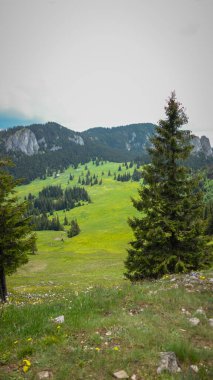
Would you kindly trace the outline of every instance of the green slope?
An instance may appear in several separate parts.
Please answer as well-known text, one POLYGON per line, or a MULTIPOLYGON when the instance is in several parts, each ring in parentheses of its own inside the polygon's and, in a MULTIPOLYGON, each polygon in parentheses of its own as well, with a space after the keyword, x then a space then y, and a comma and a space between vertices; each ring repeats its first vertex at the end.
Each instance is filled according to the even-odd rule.
MULTIPOLYGON (((92 163, 86 165, 91 174, 96 174, 103 181, 103 185, 85 186, 93 202, 66 212, 68 220, 77 218, 81 231, 80 235, 70 239, 66 237, 66 232, 58 231, 44 231, 38 232, 38 254, 31 257, 29 263, 18 270, 17 274, 9 278, 9 288, 19 287, 26 292, 30 289, 40 287, 45 290, 44 283, 54 282, 56 286, 68 286, 81 287, 90 284, 102 284, 113 285, 121 282, 123 278, 124 267, 123 262, 126 256, 126 249, 132 237, 132 232, 126 220, 135 213, 130 197, 136 196, 139 183, 133 182, 119 182, 114 180, 114 173, 118 174, 119 164, 106 162, 102 165, 96 166, 92 163), (109 169, 112 175, 108 176, 109 169)), ((38 180, 18 188, 18 194, 22 198, 30 192, 35 195, 45 186, 52 184, 61 184, 62 188, 67 187, 70 173, 74 176, 74 180, 69 182, 69 186, 77 185, 79 175, 86 175, 85 165, 77 169, 69 168, 57 178, 48 178, 44 180, 38 180)), ((58 211, 59 217, 62 223, 65 215, 64 211, 58 211)), ((121 174, 125 172, 126 168, 122 166, 121 174)), ((133 168, 127 171, 133 172, 133 168)))

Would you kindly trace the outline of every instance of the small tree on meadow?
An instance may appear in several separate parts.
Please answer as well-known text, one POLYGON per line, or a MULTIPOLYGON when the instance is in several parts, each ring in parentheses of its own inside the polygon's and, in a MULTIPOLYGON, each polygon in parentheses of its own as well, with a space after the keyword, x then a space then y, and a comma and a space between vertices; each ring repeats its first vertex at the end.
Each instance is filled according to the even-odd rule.
POLYGON ((19 202, 17 196, 14 195, 16 186, 21 182, 16 180, 5 169, 13 164, 7 160, 0 160, 0 299, 2 302, 6 301, 7 292, 6 279, 6 275, 14 273, 19 266, 28 262, 28 254, 35 253, 36 249, 35 239, 35 235, 32 231, 32 227, 30 223, 30 218, 25 217, 27 209, 27 201, 19 202))
POLYGON ((183 165, 184 160, 188 157, 192 149, 190 142, 191 138, 190 133, 180 129, 187 122, 187 118, 181 105, 176 99, 175 93, 173 91, 165 109, 166 119, 159 121, 155 135, 151 140, 152 146, 149 150, 152 159, 151 164, 145 166, 143 172, 146 185, 139 188, 139 199, 133 199, 133 206, 142 214, 129 220, 129 224, 133 230, 135 239, 130 243, 131 247, 128 251, 128 256, 125 262, 126 270, 125 276, 133 281, 148 278, 156 278, 171 273, 187 272, 204 268, 210 263, 210 258, 203 235, 204 226, 202 221, 203 199, 202 193, 198 186, 199 178, 192 175, 191 171, 183 165))
POLYGON ((80 232, 80 228, 78 224, 77 220, 73 220, 72 219, 70 228, 67 233, 68 238, 70 238, 75 236, 79 234, 80 232))

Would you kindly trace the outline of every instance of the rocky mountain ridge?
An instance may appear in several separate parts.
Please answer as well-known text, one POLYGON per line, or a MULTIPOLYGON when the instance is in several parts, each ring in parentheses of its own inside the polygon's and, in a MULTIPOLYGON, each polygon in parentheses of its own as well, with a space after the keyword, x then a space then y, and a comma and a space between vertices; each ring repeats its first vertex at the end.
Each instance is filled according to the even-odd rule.
MULTIPOLYGON (((25 177, 28 181, 38 177, 42 177, 58 170, 62 170, 72 164, 76 165, 80 162, 84 163, 97 158, 100 159, 119 162, 132 160, 137 157, 141 157, 143 162, 148 162, 148 155, 147 148, 151 145, 150 138, 155 133, 155 125, 150 123, 133 124, 124 126, 108 128, 93 128, 83 132, 76 132, 66 128, 56 123, 50 122, 45 124, 35 124, 25 127, 21 126, 0 131, 0 156, 10 156, 17 166, 13 173, 16 176, 25 177)), ((192 143, 194 147, 191 157, 193 162, 196 161, 196 165, 200 166, 204 165, 206 160, 213 160, 213 152, 208 137, 204 136, 201 137, 193 136, 192 143)))
MULTIPOLYGON (((41 129, 42 125, 34 125, 27 127, 12 128, 4 133, 4 136, 1 140, 1 131, 0 134, 0 146, 4 147, 7 153, 11 151, 23 153, 30 156, 40 153, 45 153, 46 150, 55 151, 62 149, 64 145, 59 133, 51 137, 53 137, 52 141, 46 141, 45 127, 50 127, 54 126, 60 129, 66 130, 68 141, 81 146, 85 146, 85 137, 88 137, 90 141, 110 147, 123 149, 127 151, 140 150, 145 151, 148 145, 150 145, 149 140, 154 132, 153 124, 133 124, 122 127, 104 128, 96 128, 90 129, 84 132, 75 132, 70 130, 55 123, 48 123, 43 126, 44 129, 43 136, 37 136, 36 129, 41 129), (143 129, 135 131, 135 126, 143 126, 143 129)), ((193 154, 203 153, 206 158, 213 156, 213 151, 208 137, 204 136, 193 136, 192 143, 194 147, 193 150, 193 154)))

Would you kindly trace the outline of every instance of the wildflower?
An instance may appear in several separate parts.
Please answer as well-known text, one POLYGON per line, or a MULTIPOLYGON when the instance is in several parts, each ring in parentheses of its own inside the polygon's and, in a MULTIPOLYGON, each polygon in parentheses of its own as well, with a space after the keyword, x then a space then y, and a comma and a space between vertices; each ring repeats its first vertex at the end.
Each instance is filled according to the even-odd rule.
POLYGON ((26 373, 29 369, 29 367, 25 365, 24 364, 23 368, 22 368, 24 373, 26 373))
POLYGON ((113 350, 118 351, 119 351, 119 347, 117 346, 116 345, 113 349, 113 350))
POLYGON ((99 352, 101 350, 99 349, 101 348, 97 347, 94 349, 99 352))
POLYGON ((207 277, 200 275, 202 276, 199 276, 200 281, 201 280, 205 280, 206 278, 207 277))
POLYGON ((164 279, 168 279, 170 276, 167 274, 162 277, 164 279))
POLYGON ((23 359, 23 367, 22 368, 24 373, 28 372, 28 371, 31 366, 31 362, 27 359, 23 359))
POLYGON ((26 339, 28 340, 26 341, 31 342, 32 340, 32 338, 30 337, 26 339))

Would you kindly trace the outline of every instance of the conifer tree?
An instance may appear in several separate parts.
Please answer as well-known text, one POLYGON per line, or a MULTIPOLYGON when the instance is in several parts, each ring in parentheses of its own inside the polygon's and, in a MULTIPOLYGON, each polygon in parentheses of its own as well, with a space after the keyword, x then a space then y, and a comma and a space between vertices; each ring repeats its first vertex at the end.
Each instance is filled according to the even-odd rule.
POLYGON ((15 179, 5 169, 13 164, 7 160, 1 160, 0 163, 0 299, 5 303, 7 294, 6 279, 6 275, 15 272, 17 268, 28 261, 28 254, 32 254, 35 250, 35 234, 33 233, 29 218, 25 217, 27 209, 27 201, 19 202, 16 195, 14 195, 16 186, 21 182, 15 179))
POLYGON ((188 121, 182 106, 176 99, 175 93, 173 92, 165 108, 166 120, 160 120, 156 129, 156 133, 152 139, 152 146, 149 150, 152 159, 151 164, 145 166, 143 172, 146 185, 139 188, 139 199, 133 199, 133 205, 140 212, 142 216, 129 219, 129 224, 133 230, 135 239, 130 243, 131 247, 128 251, 128 256, 125 262, 127 271, 124 275, 132 281, 148 278, 157 278, 165 274, 172 273, 187 272, 200 269, 210 264, 210 258, 203 235, 202 209, 203 211, 202 193, 198 186, 199 178, 192 175, 191 171, 184 166, 184 161, 189 155, 192 149, 190 142, 191 138, 189 131, 180 130, 182 126, 188 121))
POLYGON ((75 236, 79 234, 80 232, 80 228, 78 224, 77 220, 72 220, 71 222, 71 226, 67 233, 67 236, 70 238, 75 236))
POLYGON ((68 220, 66 215, 65 214, 64 221, 64 226, 68 225, 68 220))

